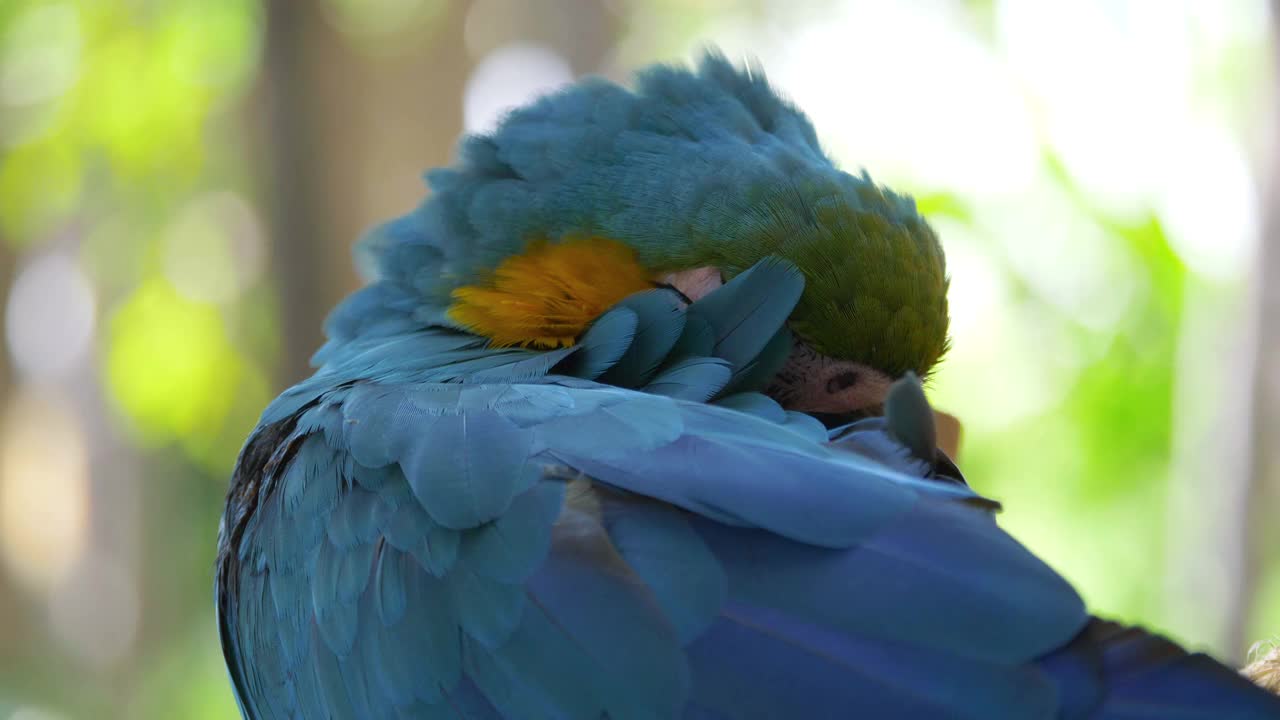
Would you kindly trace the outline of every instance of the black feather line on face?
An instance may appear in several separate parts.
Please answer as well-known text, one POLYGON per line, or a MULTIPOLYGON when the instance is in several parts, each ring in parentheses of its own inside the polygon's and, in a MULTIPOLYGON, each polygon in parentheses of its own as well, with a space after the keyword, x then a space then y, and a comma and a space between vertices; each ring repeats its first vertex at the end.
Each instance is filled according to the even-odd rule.
POLYGON ((680 299, 687 305, 691 305, 694 301, 683 292, 671 283, 659 282, 655 282, 654 285, 656 288, 669 290, 677 294, 680 299))

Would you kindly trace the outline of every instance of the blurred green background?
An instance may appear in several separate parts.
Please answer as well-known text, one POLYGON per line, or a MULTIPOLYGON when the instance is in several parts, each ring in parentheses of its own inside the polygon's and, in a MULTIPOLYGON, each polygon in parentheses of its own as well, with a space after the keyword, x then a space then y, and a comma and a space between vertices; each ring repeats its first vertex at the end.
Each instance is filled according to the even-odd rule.
POLYGON ((970 1, 728 0, 325 0, 0 1, 0 296, 4 302, 0 398, 0 719, 235 717, 215 637, 210 585, 216 525, 237 448, 272 395, 303 376, 326 309, 358 284, 348 247, 366 226, 411 208, 422 194, 421 170, 447 162, 459 133, 491 127, 503 109, 588 72, 626 79, 629 69, 654 60, 686 60, 712 42, 735 58, 759 57, 775 82, 809 112, 832 155, 918 197, 945 242, 953 275, 954 347, 931 392, 967 426, 960 462, 977 489, 1004 502, 1003 524, 1077 584, 1097 612, 1150 626, 1238 665, 1251 642, 1280 634, 1280 379, 1280 260, 1270 194, 1275 135, 1274 10, 1263 0, 970 1))

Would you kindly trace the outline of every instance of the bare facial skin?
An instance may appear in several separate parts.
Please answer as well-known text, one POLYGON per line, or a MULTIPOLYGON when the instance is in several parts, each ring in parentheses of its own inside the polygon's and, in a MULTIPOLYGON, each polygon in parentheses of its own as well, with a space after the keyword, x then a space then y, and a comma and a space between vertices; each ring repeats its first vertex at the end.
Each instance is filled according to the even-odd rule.
POLYGON ((882 405, 893 380, 882 372, 862 364, 828 357, 819 353, 800 340, 796 340, 787 362, 775 377, 766 393, 787 409, 815 413, 843 414, 872 409, 882 405))
MULTIPOLYGON (((766 392, 787 409, 805 412, 843 414, 872 409, 882 404, 893 379, 867 365, 826 357, 797 339, 786 364, 766 392)), ((718 268, 707 266, 665 275, 662 279, 694 302, 722 285, 722 277, 718 268)))
POLYGON ((723 285, 722 276, 718 268, 711 266, 706 266, 669 274, 663 277, 661 281, 670 285, 683 294, 691 301, 695 301, 723 285))

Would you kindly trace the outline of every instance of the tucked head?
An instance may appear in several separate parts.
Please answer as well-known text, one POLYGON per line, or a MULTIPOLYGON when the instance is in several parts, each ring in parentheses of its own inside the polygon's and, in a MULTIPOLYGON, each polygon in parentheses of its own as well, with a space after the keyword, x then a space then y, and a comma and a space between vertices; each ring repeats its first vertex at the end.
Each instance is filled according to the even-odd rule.
POLYGON ((513 113, 493 135, 465 139, 457 164, 428 174, 434 192, 415 213, 382 229, 367 242, 382 281, 418 306, 414 317, 450 324, 490 338, 495 344, 553 348, 572 344, 598 315, 627 294, 668 283, 693 301, 771 254, 787 259, 803 272, 806 289, 789 322, 796 341, 791 359, 770 392, 791 408, 822 413, 842 413, 879 404, 891 381, 909 370, 927 377, 947 347, 947 279, 942 248, 911 200, 877 185, 865 173, 856 176, 838 170, 823 153, 804 114, 777 95, 758 71, 737 70, 720 56, 709 55, 697 71, 659 66, 639 74, 634 92, 593 78, 513 113))

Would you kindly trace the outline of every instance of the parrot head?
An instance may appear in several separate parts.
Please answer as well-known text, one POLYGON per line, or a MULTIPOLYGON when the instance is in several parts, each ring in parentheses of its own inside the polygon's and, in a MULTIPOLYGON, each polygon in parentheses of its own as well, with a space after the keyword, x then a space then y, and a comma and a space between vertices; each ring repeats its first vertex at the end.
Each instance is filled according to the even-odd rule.
POLYGON ((573 345, 594 320, 629 294, 666 285, 692 303, 771 255, 787 260, 804 276, 804 291, 788 322, 793 339, 790 355, 767 389, 785 408, 840 417, 879 406, 893 381, 908 372, 927 378, 948 346, 947 277, 942 247, 911 199, 880 186, 867 175, 842 172, 822 151, 807 117, 775 92, 758 70, 739 70, 719 55, 708 54, 697 71, 660 65, 639 73, 634 91, 600 79, 587 79, 510 114, 493 134, 464 138, 456 164, 427 173, 433 194, 413 213, 374 232, 364 243, 381 281, 419 305, 413 315, 486 337, 494 347, 558 348, 573 345))
POLYGON ((777 255, 795 264, 805 277, 805 290, 788 323, 795 337, 790 357, 767 391, 786 408, 844 419, 849 414, 879 409, 893 381, 908 372, 927 378, 948 347, 947 277, 943 252, 937 238, 910 201, 876 186, 865 176, 848 189, 830 188, 820 194, 790 185, 775 189, 779 196, 746 209, 736 222, 742 225, 729 234, 736 240, 719 246, 706 265, 672 273, 667 281, 694 301, 767 255, 777 255))

